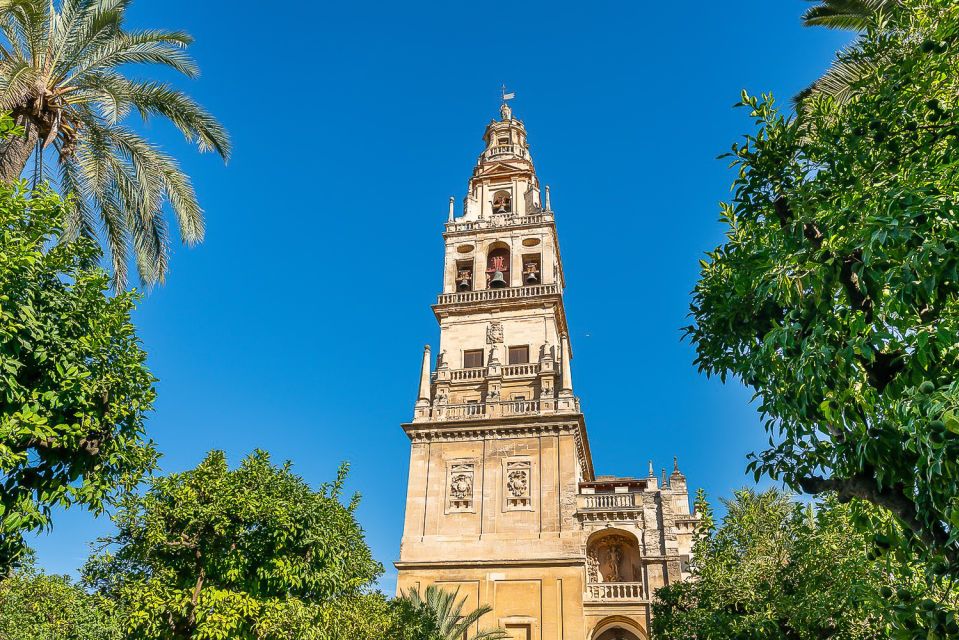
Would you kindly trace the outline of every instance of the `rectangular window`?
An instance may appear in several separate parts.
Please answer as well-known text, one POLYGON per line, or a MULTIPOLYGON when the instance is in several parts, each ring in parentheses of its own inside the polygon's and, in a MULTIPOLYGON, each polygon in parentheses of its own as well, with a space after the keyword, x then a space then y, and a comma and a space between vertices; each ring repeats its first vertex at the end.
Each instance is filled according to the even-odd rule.
POLYGON ((529 361, 529 346, 514 346, 509 347, 508 356, 508 364, 512 365, 517 364, 527 364, 529 361))
POLYGON ((531 625, 515 624, 508 624, 504 626, 509 640, 531 640, 531 625))
POLYGON ((483 360, 484 352, 481 348, 476 350, 468 350, 464 351, 464 360, 463 364, 464 368, 480 368, 484 366, 483 360))

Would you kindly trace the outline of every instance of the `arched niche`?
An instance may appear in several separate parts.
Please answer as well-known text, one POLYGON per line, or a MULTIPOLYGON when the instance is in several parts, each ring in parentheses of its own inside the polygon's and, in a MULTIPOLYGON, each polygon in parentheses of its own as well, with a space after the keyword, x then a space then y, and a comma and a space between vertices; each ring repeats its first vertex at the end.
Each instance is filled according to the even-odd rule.
POLYGON ((621 529, 607 528, 592 534, 587 541, 587 583, 642 582, 642 566, 638 540, 634 534, 621 529))

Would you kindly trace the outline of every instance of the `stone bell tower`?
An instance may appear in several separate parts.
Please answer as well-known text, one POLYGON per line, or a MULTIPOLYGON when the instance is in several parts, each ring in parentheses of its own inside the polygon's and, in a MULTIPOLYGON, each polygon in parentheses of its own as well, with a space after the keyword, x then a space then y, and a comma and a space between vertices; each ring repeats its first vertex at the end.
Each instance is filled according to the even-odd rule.
POLYGON ((398 563, 398 590, 437 584, 460 593, 471 607, 488 603, 494 610, 481 624, 501 626, 518 640, 583 640, 607 633, 623 637, 647 638, 650 590, 682 578, 689 560, 694 520, 690 515, 685 479, 677 468, 662 486, 654 476, 640 479, 594 475, 584 418, 572 384, 572 354, 563 302, 563 268, 548 187, 541 190, 530 153, 525 126, 505 103, 483 133, 485 146, 477 161, 459 217, 451 197, 446 227, 443 290, 433 308, 440 327, 439 351, 434 364, 429 346, 425 348, 413 421, 402 426, 412 443, 404 532, 398 563))

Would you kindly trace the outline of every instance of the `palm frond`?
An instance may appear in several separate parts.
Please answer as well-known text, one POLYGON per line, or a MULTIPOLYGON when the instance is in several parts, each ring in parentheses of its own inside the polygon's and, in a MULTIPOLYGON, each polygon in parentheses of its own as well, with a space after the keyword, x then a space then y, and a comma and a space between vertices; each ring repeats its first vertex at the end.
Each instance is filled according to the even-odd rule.
POLYGON ((70 66, 70 73, 61 81, 66 85, 79 82, 84 74, 129 64, 155 64, 167 66, 193 79, 199 75, 199 70, 195 62, 184 48, 193 40, 187 34, 180 32, 156 31, 140 31, 133 33, 118 33, 104 45, 84 52, 83 58, 70 66))
POLYGON ((229 158, 231 147, 228 133, 219 121, 206 111, 195 101, 184 93, 175 89, 164 83, 150 82, 131 82, 128 86, 128 99, 133 106, 138 109, 143 118, 147 119, 152 115, 160 115, 170 120, 180 131, 186 139, 197 144, 201 151, 213 150, 224 158, 229 158))
POLYGON ((877 14, 897 4, 900 0, 822 0, 815 6, 811 7, 804 12, 801 19, 804 26, 819 26, 834 29, 857 31, 865 30, 877 14))

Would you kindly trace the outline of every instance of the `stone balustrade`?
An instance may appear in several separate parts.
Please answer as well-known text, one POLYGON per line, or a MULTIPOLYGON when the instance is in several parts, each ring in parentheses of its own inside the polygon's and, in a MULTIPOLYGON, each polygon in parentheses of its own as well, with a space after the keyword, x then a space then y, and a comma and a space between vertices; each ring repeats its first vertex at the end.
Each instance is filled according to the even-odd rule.
MULTIPOLYGON (((485 378, 487 370, 485 367, 478 368, 456 369, 450 371, 450 380, 454 382, 477 380, 481 380, 485 378)), ((434 371, 434 379, 436 375, 434 371)))
POLYGON ((645 599, 645 591, 642 582, 611 582, 607 583, 587 583, 586 599, 592 601, 612 601, 641 600, 645 599))
POLYGON ((554 222, 553 211, 540 211, 524 215, 498 214, 472 221, 446 222, 446 232, 469 232, 490 229, 548 223, 554 222))
POLYGON ((428 410, 428 414, 414 419, 434 421, 469 420, 527 415, 539 415, 557 413, 575 413, 580 411, 578 399, 573 397, 565 398, 554 398, 551 397, 533 400, 506 400, 487 402, 474 402, 462 404, 436 404, 428 410))
POLYGON ((638 506, 634 498, 635 493, 613 493, 609 494, 580 494, 578 507, 582 509, 605 509, 628 508, 638 506))
POLYGON ((506 365, 502 366, 502 375, 506 378, 535 376, 539 374, 541 367, 539 363, 525 363, 523 364, 506 365))
POLYGON ((491 158, 503 155, 516 155, 523 158, 527 157, 527 152, 521 145, 507 144, 505 145, 496 145, 485 151, 483 155, 487 158, 491 158))
POLYGON ((519 287, 503 288, 440 294, 438 298, 438 304, 470 303, 501 300, 527 298, 557 294, 560 293, 558 284, 545 284, 519 287))

